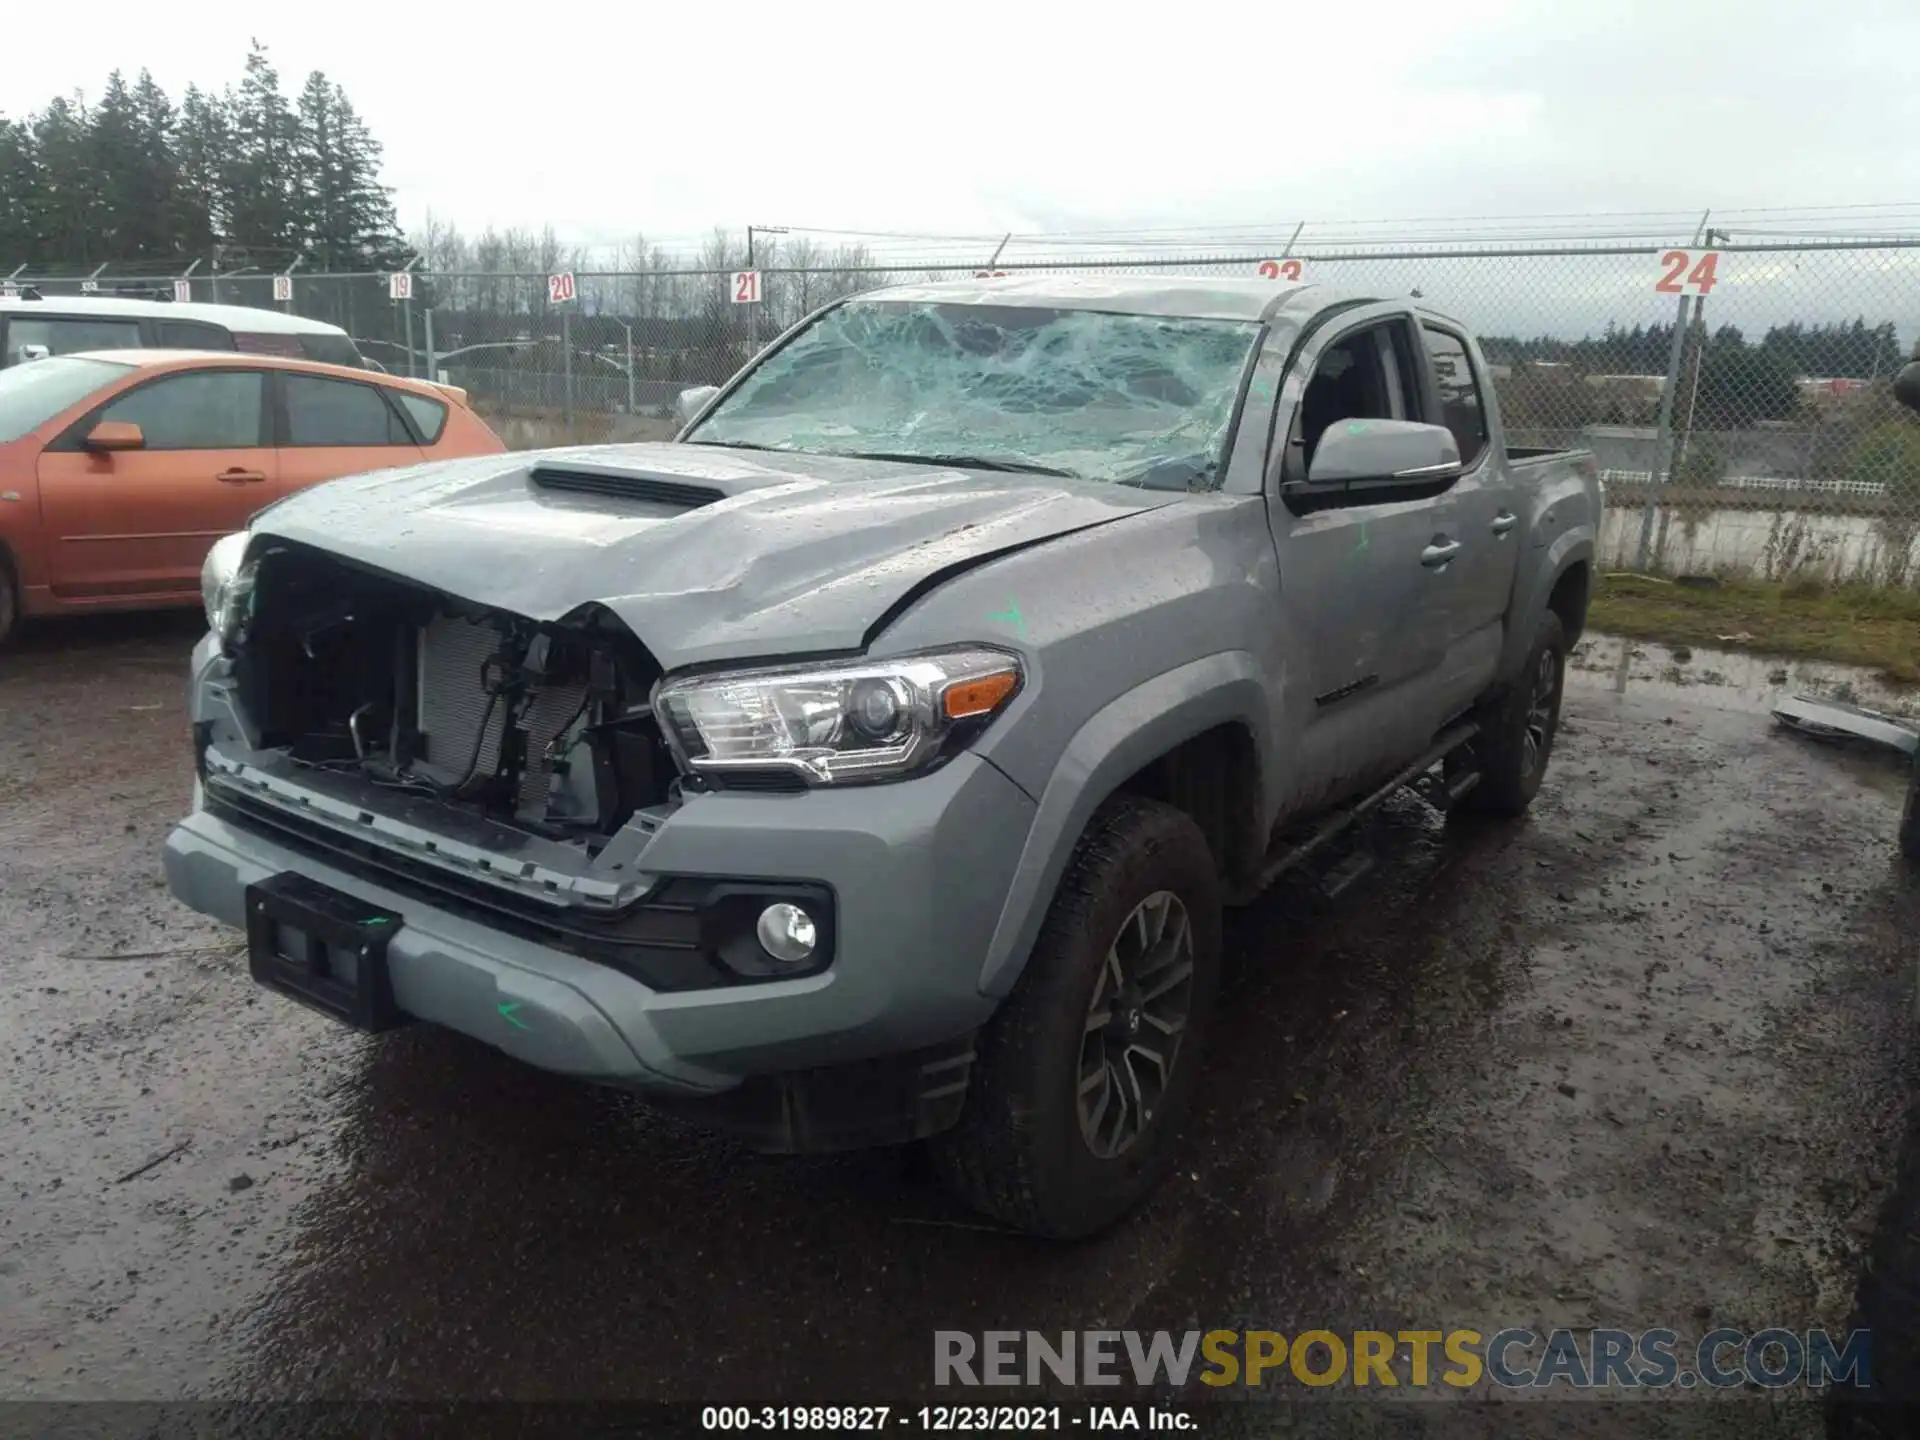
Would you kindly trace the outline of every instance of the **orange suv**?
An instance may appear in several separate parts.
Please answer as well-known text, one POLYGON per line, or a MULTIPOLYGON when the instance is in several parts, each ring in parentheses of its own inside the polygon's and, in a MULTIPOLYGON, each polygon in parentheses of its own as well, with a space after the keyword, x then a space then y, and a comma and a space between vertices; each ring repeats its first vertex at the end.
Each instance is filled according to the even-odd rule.
POLYGON ((429 460, 503 453, 507 447, 452 387, 311 362, 255 355, 146 349, 56 356, 0 370, 0 642, 22 618, 73 611, 199 605, 202 562, 215 539, 245 527, 248 517, 282 495, 341 476, 429 460))

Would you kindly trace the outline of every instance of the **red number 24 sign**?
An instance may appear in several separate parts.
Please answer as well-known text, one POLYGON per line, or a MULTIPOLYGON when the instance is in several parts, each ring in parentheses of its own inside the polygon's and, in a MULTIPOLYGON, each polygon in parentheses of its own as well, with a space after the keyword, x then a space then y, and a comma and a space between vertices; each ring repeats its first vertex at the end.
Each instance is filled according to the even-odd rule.
POLYGON ((1671 250, 1660 257, 1663 273, 1655 288, 1658 293, 1707 295, 1716 284, 1719 251, 1708 251, 1697 254, 1683 250, 1671 250))

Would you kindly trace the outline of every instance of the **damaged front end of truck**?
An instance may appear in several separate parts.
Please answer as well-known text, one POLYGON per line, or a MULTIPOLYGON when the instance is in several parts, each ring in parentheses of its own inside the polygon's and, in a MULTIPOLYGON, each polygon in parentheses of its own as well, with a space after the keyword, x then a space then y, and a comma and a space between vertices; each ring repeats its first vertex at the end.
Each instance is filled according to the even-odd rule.
MULTIPOLYGON (((621 970, 657 990, 684 990, 808 972, 808 964, 775 964, 755 938, 754 920, 770 903, 790 898, 824 919, 832 910, 805 885, 761 885, 732 896, 694 879, 657 884, 638 863, 649 838, 703 779, 680 773, 654 710, 662 669, 621 619, 593 603, 558 621, 539 622, 443 594, 290 539, 236 536, 220 543, 246 556, 209 598, 218 655, 208 672, 194 739, 205 807, 300 849, 502 928, 621 970)), ((825 963, 831 937, 817 933, 811 953, 825 963)))

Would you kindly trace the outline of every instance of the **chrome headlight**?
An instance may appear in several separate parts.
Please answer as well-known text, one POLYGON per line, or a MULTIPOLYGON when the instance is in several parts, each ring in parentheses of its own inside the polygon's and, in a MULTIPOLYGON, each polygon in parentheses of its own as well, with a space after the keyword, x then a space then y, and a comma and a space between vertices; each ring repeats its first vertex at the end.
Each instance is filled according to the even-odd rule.
POLYGON ((840 665, 797 666, 692 677, 663 684, 656 697, 656 711, 679 758, 695 772, 786 771, 813 785, 901 778, 937 765, 967 743, 1013 700, 1025 679, 1020 659, 1003 651, 971 646, 930 654, 840 665))
POLYGON ((242 563, 251 535, 243 532, 225 536, 213 544, 203 564, 201 583, 202 596, 209 627, 223 647, 234 639, 250 612, 256 566, 242 563))

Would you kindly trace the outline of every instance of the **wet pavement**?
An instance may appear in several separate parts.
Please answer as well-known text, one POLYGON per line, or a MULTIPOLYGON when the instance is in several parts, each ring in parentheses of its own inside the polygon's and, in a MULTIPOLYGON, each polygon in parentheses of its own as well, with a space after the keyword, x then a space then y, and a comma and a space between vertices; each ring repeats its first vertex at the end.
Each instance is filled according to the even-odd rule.
POLYGON ((946 1200, 910 1150, 804 1160, 756 1157, 607 1093, 524 1069, 476 1042, 419 1027, 373 1041, 254 991, 232 935, 174 905, 159 881, 159 845, 190 797, 182 666, 196 627, 185 617, 46 626, 0 660, 0 1397, 609 1397, 847 1401, 927 1391, 934 1329, 1588 1327, 1843 1326, 1901 1159, 1919 897, 1892 846, 1904 776, 1896 760, 1811 745, 1765 717, 1775 689, 1851 683, 1826 671, 1725 657, 1592 640, 1576 658, 1554 767, 1528 822, 1446 827, 1409 801, 1379 821, 1380 868, 1332 902, 1301 879, 1230 919, 1231 982, 1176 1179, 1115 1232, 1073 1247, 999 1234, 946 1200))

